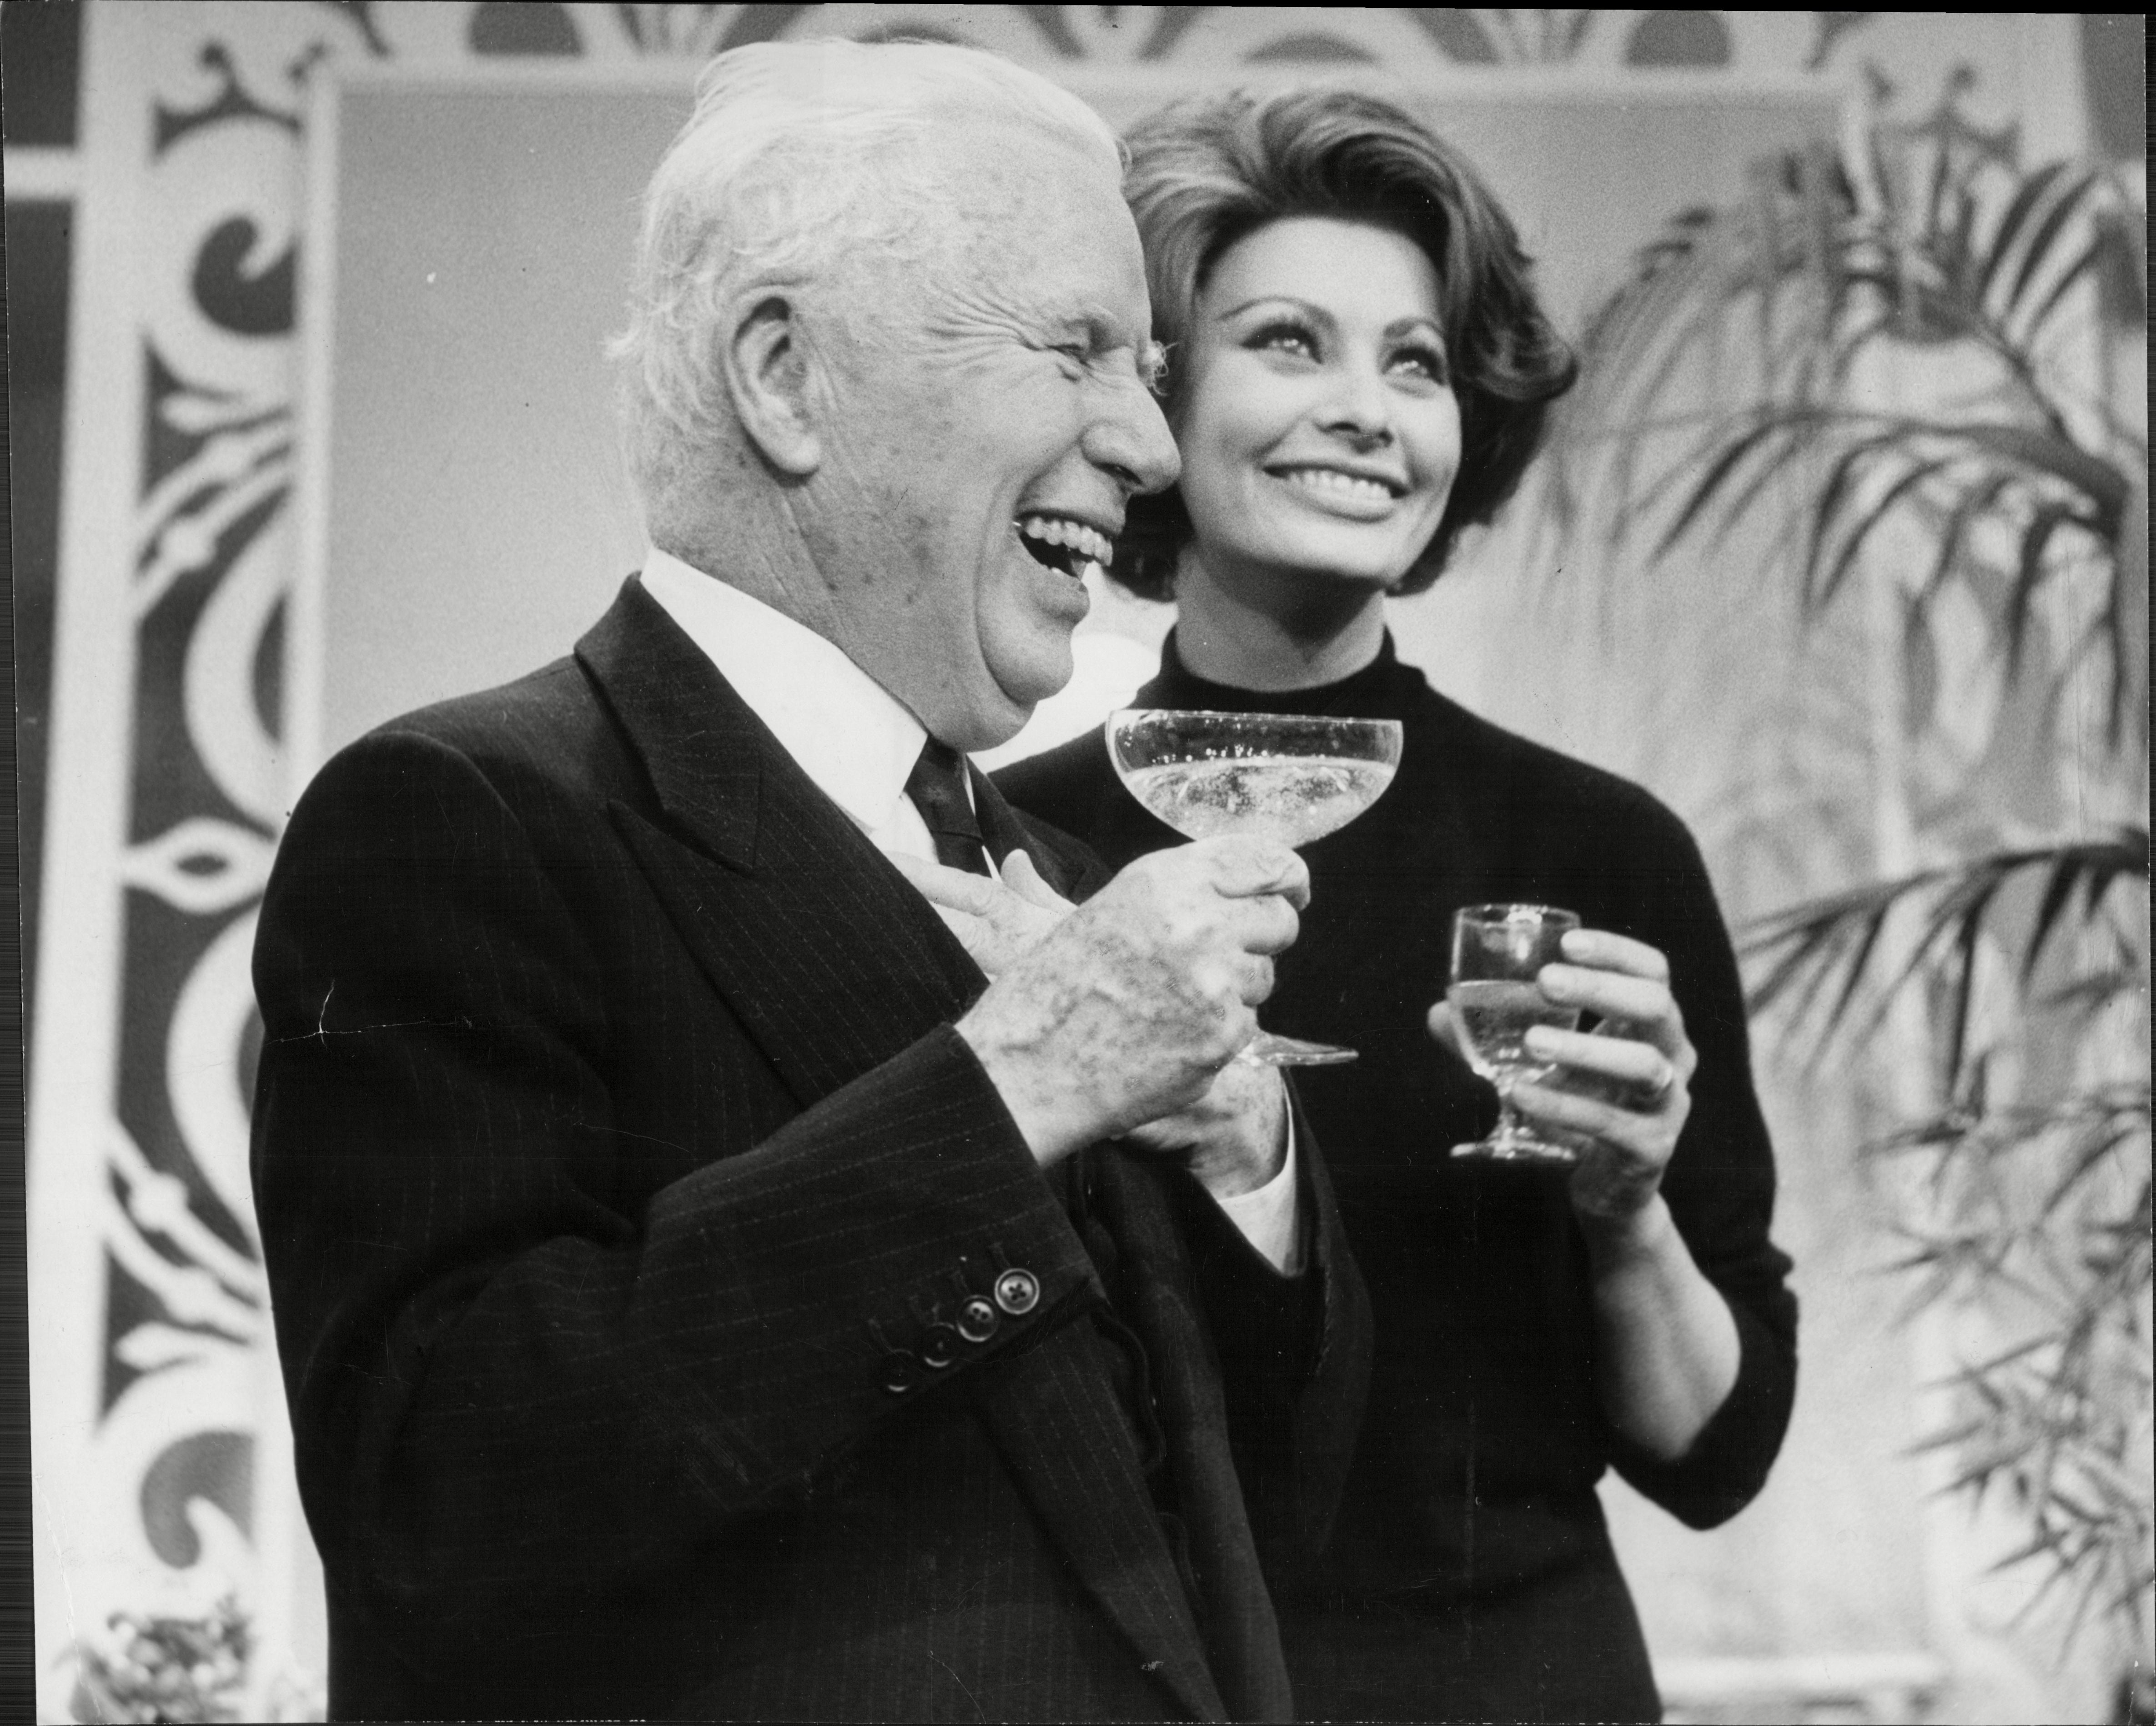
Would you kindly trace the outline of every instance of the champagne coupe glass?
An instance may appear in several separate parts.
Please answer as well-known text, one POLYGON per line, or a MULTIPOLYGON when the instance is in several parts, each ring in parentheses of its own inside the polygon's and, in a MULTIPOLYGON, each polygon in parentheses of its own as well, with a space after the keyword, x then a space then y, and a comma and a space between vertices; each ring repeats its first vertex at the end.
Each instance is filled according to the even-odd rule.
POLYGON ((1456 1015, 1471 1067, 1497 1088, 1501 1107, 1500 1121, 1486 1139, 1452 1147, 1452 1156, 1570 1164, 1578 1160, 1574 1150, 1543 1138, 1515 1112, 1512 1093, 1519 1083, 1543 1081, 1554 1071, 1554 1063, 1538 1061, 1524 1047, 1524 1036, 1533 1025, 1576 1029, 1580 1011, 1556 1005, 1544 996, 1534 981, 1543 965, 1560 960, 1562 935, 1581 926, 1579 916, 1568 910, 1528 904, 1491 904, 1462 908, 1453 920, 1452 979, 1446 996, 1456 1015))
MULTIPOLYGON (((1198 710, 1124 709, 1110 715, 1106 730, 1110 756, 1126 787, 1148 811, 1189 839, 1234 832, 1260 836, 1298 848, 1346 824, 1364 812, 1391 783, 1401 756, 1404 728, 1397 720, 1198 710)), ((1235 1058, 1259 1065, 1327 1065, 1356 1058, 1353 1049, 1259 1032, 1235 1058)))

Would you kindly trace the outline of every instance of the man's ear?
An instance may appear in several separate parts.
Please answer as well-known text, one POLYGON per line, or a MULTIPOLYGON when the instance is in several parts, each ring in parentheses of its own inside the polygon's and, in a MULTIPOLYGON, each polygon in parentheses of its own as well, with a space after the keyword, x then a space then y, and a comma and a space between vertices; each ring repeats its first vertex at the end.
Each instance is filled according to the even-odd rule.
POLYGON ((738 423, 764 458, 783 474, 805 479, 819 468, 824 457, 815 407, 814 363, 795 306, 783 294, 764 291, 737 305, 723 355, 726 381, 738 423))

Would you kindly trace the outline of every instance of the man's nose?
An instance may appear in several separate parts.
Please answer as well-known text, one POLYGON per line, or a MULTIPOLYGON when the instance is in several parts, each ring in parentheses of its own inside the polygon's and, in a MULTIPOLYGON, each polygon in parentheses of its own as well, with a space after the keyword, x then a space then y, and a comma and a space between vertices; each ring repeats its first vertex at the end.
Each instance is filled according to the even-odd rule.
POLYGON ((1128 387, 1115 390, 1112 400, 1093 421, 1083 442, 1084 453, 1095 464, 1109 471, 1132 493, 1154 493, 1163 489, 1178 477, 1181 459, 1159 404, 1151 390, 1134 379, 1128 387))

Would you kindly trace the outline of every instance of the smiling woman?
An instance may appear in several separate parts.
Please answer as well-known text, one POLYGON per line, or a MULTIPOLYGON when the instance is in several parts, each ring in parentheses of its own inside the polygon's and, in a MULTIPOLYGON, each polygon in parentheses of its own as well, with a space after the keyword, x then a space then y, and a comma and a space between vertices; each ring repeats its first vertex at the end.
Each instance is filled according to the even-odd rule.
MULTIPOLYGON (((1467 162, 1388 101, 1336 90, 1179 104, 1134 128, 1129 142, 1137 161, 1127 192, 1147 243, 1147 269, 1158 334, 1175 360, 1168 374, 1169 416, 1177 421, 1194 390, 1194 353, 1205 340, 1201 300, 1216 314, 1236 304, 1222 282, 1224 264, 1244 238, 1285 229, 1264 243, 1267 254, 1285 244, 1301 254, 1299 281, 1320 269, 1318 303, 1328 306, 1356 280, 1358 260, 1389 251, 1395 268, 1424 272, 1397 305, 1435 348, 1420 362, 1456 396, 1461 429, 1460 465, 1436 529, 1393 585, 1396 593, 1418 592, 1437 579, 1460 531, 1491 519, 1512 495, 1539 442, 1546 405, 1570 385, 1574 361, 1537 302, 1529 262, 1510 220, 1467 162)), ((1133 510, 1122 581, 1147 597, 1167 597, 1191 536, 1190 517, 1174 493, 1133 510)), ((1301 338, 1314 354, 1316 330, 1301 338)))
MULTIPOLYGON (((1297 1527, 1281 1504, 1252 1503, 1300 1713, 1312 1718, 1635 1720, 1660 1715, 1640 1625, 1604 1528, 1594 1484, 1608 1467, 1694 1526, 1724 1520, 1756 1493, 1780 1442, 1793 1388, 1794 1307, 1768 1233, 1774 1171, 1750 1078, 1735 968, 1702 866, 1684 827, 1643 791, 1507 734, 1445 699, 1393 654, 1383 603, 1435 580, 1462 528, 1489 519, 1516 488, 1573 363, 1539 309, 1514 229, 1461 159, 1396 108, 1357 94, 1215 98, 1137 127, 1128 192, 1145 244, 1158 337, 1175 345, 1168 409, 1183 462, 1176 492, 1134 500, 1114 579, 1179 607, 1157 677, 1135 705, 1400 720, 1406 745, 1393 785, 1362 819, 1306 848, 1313 898, 1265 1011, 1273 1030, 1354 1046, 1357 1064, 1310 1072, 1301 1085, 1377 1315, 1371 1397, 1340 1519, 1329 1534, 1297 1527), (1453 1160, 1446 1147, 1478 1139, 1495 1113, 1443 1006, 1449 928, 1463 905, 1524 901, 1567 906, 1582 924, 1529 984, 1568 1024, 1592 1014, 1595 1034, 1528 1032, 1543 1082, 1515 1088, 1514 1106, 1578 1156, 1574 1167, 1453 1160)), ((1088 736, 998 776, 1013 802, 1085 838, 1116 865, 1176 840, 1120 787, 1100 739, 1088 736)), ((1274 1477, 1265 1455, 1237 1456, 1243 1479, 1274 1477)))
POLYGON ((1368 659, 1383 615, 1372 602, 1412 569, 1440 526, 1460 464, 1461 417, 1438 315, 1440 286, 1430 257, 1414 241, 1389 229, 1325 217, 1291 217, 1256 229, 1229 246, 1214 263, 1194 309, 1187 402, 1177 428, 1188 465, 1182 493, 1192 516, 1211 524, 1203 554, 1188 560, 1177 591, 1183 604, 1205 611, 1353 614, 1362 627, 1344 633, 1321 622, 1328 660, 1368 659))

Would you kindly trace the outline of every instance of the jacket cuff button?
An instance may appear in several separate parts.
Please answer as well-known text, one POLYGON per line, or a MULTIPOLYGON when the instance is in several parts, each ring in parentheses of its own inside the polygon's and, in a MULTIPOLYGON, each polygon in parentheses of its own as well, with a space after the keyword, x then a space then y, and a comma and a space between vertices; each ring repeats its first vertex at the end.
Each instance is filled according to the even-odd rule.
POLYGON ((1033 1273, 1023 1268, 1009 1268, 1000 1273, 993 1286, 994 1303, 1006 1314, 1014 1318, 1022 1317, 1032 1311, 1038 1303, 1040 1292, 1039 1282, 1033 1273))
POLYGON ((960 1303, 957 1320, 957 1329, 960 1336, 968 1344, 979 1344, 989 1339, 999 1326, 1000 1316, 994 1303, 989 1298, 973 1293, 960 1303))
POLYGON ((882 1387, 891 1395, 903 1395, 920 1384, 922 1375, 922 1366, 913 1355, 894 1350, 882 1357, 879 1370, 882 1387))
POLYGON ((941 1370, 952 1365, 958 1356, 959 1334, 949 1324, 938 1322, 927 1327, 921 1336, 917 1352, 922 1365, 933 1370, 941 1370))

